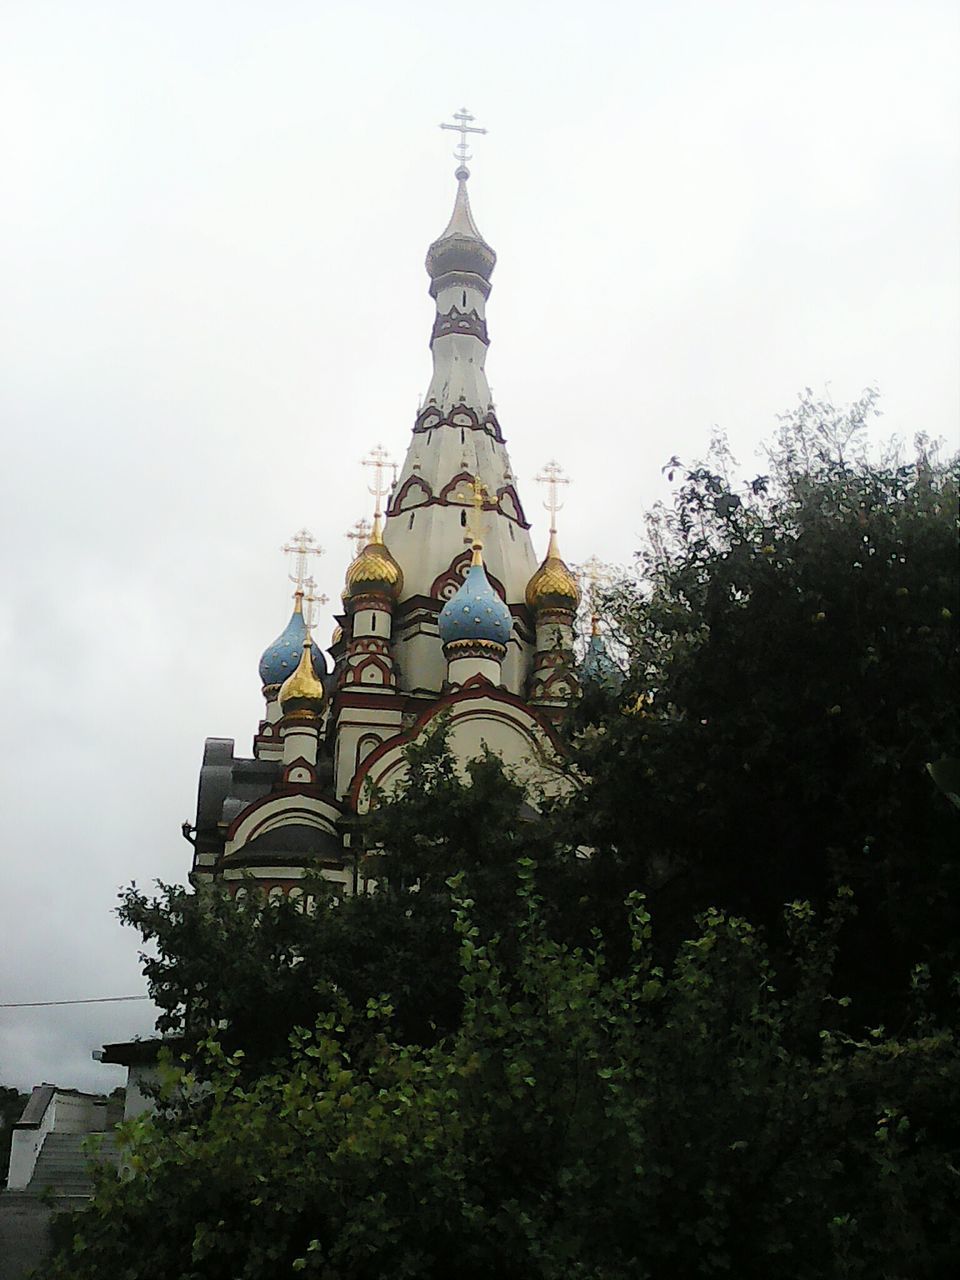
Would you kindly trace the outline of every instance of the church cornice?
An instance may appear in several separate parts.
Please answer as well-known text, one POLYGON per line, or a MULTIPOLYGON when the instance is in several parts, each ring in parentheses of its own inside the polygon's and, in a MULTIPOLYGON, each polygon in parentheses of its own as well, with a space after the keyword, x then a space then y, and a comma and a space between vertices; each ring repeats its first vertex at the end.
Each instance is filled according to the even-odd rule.
POLYGON ((459 403, 445 412, 434 402, 429 401, 419 411, 413 428, 414 434, 422 434, 443 427, 451 427, 460 430, 480 430, 491 436, 500 444, 505 443, 499 423, 493 408, 489 407, 483 414, 464 402, 459 403))
POLYGON ((451 335, 475 337, 486 346, 490 344, 486 324, 475 308, 468 312, 454 306, 448 313, 436 315, 431 337, 431 343, 439 338, 451 335))

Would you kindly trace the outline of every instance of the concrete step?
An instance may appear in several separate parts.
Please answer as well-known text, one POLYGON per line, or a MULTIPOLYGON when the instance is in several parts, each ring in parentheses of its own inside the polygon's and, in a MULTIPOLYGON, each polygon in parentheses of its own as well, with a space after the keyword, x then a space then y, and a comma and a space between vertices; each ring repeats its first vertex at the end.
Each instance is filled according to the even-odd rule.
POLYGON ((108 1133, 93 1135, 48 1133, 43 1143, 27 1192, 35 1194, 45 1191, 55 1195, 74 1196, 89 1196, 93 1190, 92 1168, 93 1164, 107 1164, 117 1168, 120 1161, 114 1134, 108 1133), (92 1136, 99 1149, 95 1152, 83 1149, 86 1142, 93 1146, 92 1136))

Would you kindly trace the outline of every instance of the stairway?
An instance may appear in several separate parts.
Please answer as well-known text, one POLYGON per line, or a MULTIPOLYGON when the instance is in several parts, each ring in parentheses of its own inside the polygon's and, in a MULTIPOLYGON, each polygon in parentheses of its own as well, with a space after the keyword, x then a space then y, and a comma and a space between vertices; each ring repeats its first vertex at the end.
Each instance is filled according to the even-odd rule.
POLYGON ((114 1133, 109 1132, 93 1135, 49 1132, 44 1139, 30 1183, 26 1189, 28 1194, 39 1194, 45 1191, 57 1196, 89 1197, 93 1192, 92 1163, 105 1163, 117 1168, 119 1159, 114 1133), (82 1147, 92 1137, 99 1142, 100 1148, 95 1158, 82 1147))

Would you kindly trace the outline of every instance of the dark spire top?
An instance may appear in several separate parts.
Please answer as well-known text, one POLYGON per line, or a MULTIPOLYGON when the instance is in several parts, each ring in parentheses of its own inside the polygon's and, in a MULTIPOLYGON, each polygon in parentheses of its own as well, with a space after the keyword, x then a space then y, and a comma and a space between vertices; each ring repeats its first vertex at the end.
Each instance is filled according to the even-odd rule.
POLYGON ((438 239, 432 243, 427 253, 426 266, 432 281, 450 272, 464 272, 478 275, 488 282, 496 261, 496 253, 483 239, 473 219, 466 185, 470 175, 466 162, 473 157, 468 154, 466 139, 469 133, 486 134, 486 129, 473 127, 468 123, 475 118, 463 108, 453 115, 458 124, 441 124, 440 128, 458 131, 462 137, 454 153, 459 164, 455 172, 458 184, 453 212, 447 227, 438 239))

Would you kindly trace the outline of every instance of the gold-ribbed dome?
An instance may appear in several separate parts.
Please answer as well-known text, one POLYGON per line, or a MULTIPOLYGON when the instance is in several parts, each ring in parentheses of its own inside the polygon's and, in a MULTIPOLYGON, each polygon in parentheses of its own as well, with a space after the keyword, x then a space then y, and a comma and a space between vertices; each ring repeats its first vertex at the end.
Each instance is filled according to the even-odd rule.
POLYGON ((540 566, 531 578, 526 589, 526 603, 533 610, 554 609, 575 612, 581 600, 581 593, 576 578, 560 557, 555 532, 551 531, 547 554, 540 566))
POLYGON ((376 592, 387 595, 396 602, 403 587, 403 572, 383 542, 379 517, 376 517, 370 540, 347 569, 344 600, 370 592, 376 592))
POLYGON ((312 642, 309 633, 304 642, 299 663, 296 668, 281 685, 278 696, 283 715, 299 712, 310 712, 318 714, 322 711, 325 698, 325 690, 322 681, 317 677, 312 658, 312 642))

